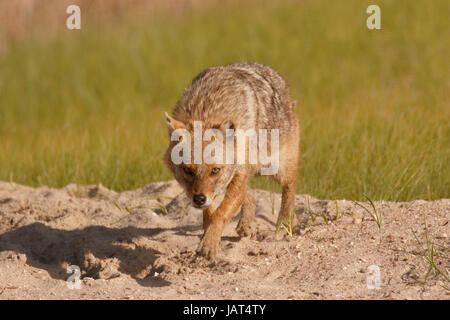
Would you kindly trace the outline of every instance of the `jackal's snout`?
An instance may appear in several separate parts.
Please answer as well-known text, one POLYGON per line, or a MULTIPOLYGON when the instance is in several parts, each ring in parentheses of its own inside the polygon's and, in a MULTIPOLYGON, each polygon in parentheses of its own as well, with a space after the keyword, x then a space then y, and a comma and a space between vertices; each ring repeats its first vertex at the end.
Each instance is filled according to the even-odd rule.
POLYGON ((197 194, 193 195, 193 202, 196 206, 200 207, 204 205, 206 203, 207 199, 205 195, 203 194, 197 194))

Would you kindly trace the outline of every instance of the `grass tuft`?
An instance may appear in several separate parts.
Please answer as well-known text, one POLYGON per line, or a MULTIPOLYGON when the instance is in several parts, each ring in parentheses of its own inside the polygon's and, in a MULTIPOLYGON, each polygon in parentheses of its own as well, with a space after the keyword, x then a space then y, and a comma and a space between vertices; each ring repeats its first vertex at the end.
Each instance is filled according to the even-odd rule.
POLYGON ((382 213, 377 210, 373 202, 369 197, 365 196, 366 198, 369 202, 372 209, 373 210, 370 210, 361 204, 357 202, 354 203, 364 209, 364 211, 368 213, 373 219, 376 223, 379 229, 381 230, 382 222, 383 216, 382 218, 382 213))
MULTIPOLYGON (((427 281, 429 276, 433 270, 436 275, 440 275, 448 282, 450 282, 449 278, 437 265, 437 260, 440 257, 435 248, 435 243, 434 239, 430 238, 428 234, 428 229, 425 223, 425 244, 421 241, 419 239, 414 231, 412 232, 417 243, 421 249, 420 255, 421 255, 428 265, 428 269, 423 281, 425 284, 427 281)), ((447 287, 443 288, 450 291, 447 287)))

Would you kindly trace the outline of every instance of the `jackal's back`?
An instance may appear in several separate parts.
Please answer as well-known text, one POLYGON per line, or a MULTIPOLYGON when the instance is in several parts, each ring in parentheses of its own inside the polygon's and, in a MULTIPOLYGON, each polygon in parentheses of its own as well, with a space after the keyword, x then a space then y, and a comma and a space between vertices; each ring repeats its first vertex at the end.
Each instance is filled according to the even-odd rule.
POLYGON ((185 123, 192 125, 194 120, 202 121, 204 129, 215 127, 230 119, 236 128, 247 129, 251 128, 258 129, 270 129, 275 128, 280 130, 280 137, 291 130, 297 130, 297 119, 295 113, 295 101, 289 96, 289 89, 286 83, 278 73, 269 67, 258 63, 243 63, 230 64, 226 66, 212 67, 206 69, 196 76, 179 101, 174 112, 174 117, 185 123))

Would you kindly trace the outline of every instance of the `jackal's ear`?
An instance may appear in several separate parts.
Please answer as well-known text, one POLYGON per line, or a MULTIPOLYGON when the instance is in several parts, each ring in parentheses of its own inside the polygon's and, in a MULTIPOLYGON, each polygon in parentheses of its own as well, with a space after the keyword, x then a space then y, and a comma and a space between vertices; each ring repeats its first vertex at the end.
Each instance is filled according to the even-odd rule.
POLYGON ((178 129, 185 128, 185 126, 183 122, 177 120, 172 117, 166 112, 165 113, 165 120, 169 131, 169 135, 171 135, 173 131, 178 129))
POLYGON ((230 120, 226 120, 220 125, 220 129, 227 139, 232 138, 234 137, 235 133, 235 127, 232 121, 230 120))

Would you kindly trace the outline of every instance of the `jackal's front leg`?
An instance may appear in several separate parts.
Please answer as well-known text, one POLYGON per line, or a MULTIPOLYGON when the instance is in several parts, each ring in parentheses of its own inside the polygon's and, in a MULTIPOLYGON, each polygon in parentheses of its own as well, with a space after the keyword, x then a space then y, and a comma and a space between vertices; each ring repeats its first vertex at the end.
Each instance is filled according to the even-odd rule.
POLYGON ((223 201, 215 211, 208 208, 203 211, 203 220, 204 234, 197 250, 198 254, 202 255, 210 259, 216 255, 222 232, 225 226, 239 209, 243 203, 246 197, 247 187, 247 174, 236 174, 230 183, 223 201))

